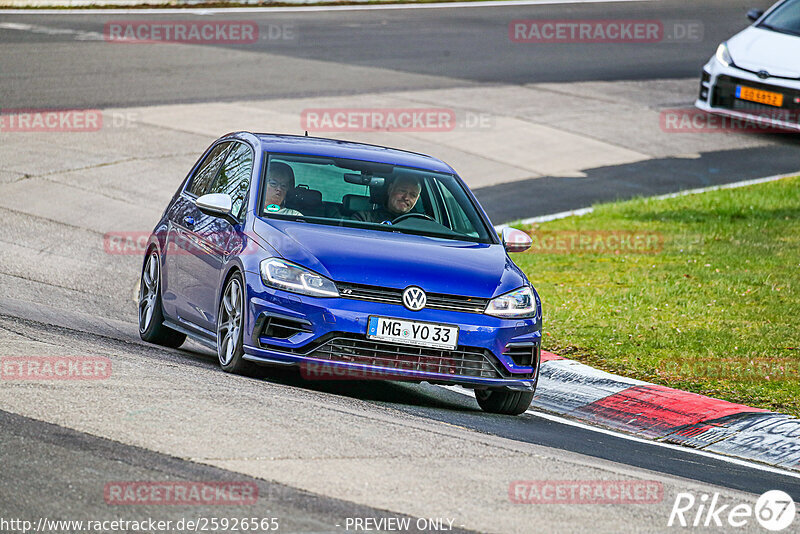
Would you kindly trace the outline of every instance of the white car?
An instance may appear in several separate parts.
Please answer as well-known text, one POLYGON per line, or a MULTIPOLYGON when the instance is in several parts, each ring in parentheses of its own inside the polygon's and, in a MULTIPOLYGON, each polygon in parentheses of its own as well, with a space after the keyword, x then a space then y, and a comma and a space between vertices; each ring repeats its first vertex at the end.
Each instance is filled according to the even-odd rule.
POLYGON ((716 54, 704 65, 699 97, 695 103, 696 107, 704 111, 736 118, 776 128, 800 131, 800 0, 781 0, 765 12, 753 8, 746 14, 753 24, 718 46, 716 54))

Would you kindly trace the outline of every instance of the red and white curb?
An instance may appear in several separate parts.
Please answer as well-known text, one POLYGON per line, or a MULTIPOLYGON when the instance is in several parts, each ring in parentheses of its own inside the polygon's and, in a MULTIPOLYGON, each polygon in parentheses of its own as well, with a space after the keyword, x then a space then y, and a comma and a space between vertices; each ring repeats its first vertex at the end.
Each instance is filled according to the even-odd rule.
POLYGON ((577 361, 565 359, 551 353, 543 352, 537 391, 532 404, 533 408, 577 419, 592 424, 662 442, 686 446, 702 450, 759 462, 800 472, 800 420, 790 416, 619 376, 592 368, 577 361))

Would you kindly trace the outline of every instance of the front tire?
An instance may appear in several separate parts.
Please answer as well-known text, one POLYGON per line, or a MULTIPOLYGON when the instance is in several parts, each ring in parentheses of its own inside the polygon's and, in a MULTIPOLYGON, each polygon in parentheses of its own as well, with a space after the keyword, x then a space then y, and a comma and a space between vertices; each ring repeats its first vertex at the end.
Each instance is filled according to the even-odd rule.
POLYGON ((515 391, 495 389, 488 389, 486 390, 476 390, 475 393, 477 402, 485 412, 506 415, 519 415, 525 412, 530 406, 534 396, 534 391, 515 391))
POLYGON ((254 366, 243 358, 244 353, 243 346, 243 333, 244 285, 242 275, 237 271, 231 276, 226 284, 220 304, 217 316, 217 350, 219 362, 222 369, 227 372, 241 374, 251 371, 254 366))
POLYGON ((156 250, 150 250, 141 275, 138 307, 139 325, 139 332, 141 339, 148 342, 172 348, 177 348, 185 342, 186 335, 171 329, 163 325, 163 314, 160 290, 160 260, 156 250))

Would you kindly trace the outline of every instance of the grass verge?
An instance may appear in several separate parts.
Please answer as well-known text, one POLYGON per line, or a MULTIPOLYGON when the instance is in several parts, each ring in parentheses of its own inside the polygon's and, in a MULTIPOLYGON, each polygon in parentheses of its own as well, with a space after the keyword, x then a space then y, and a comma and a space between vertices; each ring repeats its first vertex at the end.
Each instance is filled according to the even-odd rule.
POLYGON ((610 372, 753 406, 800 416, 800 176, 770 183, 661 200, 643 199, 597 206, 591 214, 522 228, 532 232, 535 246, 528 252, 514 255, 514 260, 526 272, 542 297, 544 316, 544 348, 610 372))

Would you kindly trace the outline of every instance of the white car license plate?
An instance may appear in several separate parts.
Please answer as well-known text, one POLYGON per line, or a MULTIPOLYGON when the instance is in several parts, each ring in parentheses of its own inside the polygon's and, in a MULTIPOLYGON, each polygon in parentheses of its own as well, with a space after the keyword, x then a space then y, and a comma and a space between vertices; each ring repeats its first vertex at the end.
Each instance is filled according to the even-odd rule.
POLYGON ((367 338, 372 339, 426 347, 452 350, 457 347, 459 327, 441 324, 412 321, 383 317, 370 316, 368 323, 367 338))

